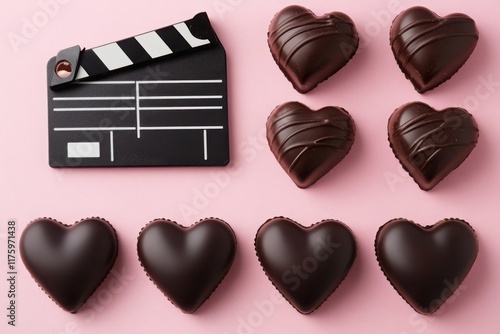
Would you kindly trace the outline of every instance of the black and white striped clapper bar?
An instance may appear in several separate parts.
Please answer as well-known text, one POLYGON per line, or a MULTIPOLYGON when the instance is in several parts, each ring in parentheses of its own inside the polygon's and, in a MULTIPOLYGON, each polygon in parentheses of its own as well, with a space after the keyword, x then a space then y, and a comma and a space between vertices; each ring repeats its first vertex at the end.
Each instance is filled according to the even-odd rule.
POLYGON ((149 166, 203 166, 226 165, 229 160, 229 151, 226 60, 225 51, 212 28, 206 13, 199 13, 192 19, 156 30, 91 49, 82 49, 78 46, 62 50, 47 63, 48 90, 49 165, 53 167, 149 166))

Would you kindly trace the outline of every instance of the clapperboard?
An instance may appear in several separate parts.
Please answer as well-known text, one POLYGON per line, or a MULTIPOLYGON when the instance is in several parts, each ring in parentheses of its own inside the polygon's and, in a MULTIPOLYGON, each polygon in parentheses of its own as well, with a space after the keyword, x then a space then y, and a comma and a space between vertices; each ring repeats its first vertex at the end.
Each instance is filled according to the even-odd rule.
POLYGON ((136 36, 91 49, 81 49, 77 46, 60 51, 47 65, 48 90, 49 166, 56 167, 155 166, 203 166, 226 165, 229 159, 228 113, 225 51, 212 28, 206 13, 199 13, 192 19, 136 36))

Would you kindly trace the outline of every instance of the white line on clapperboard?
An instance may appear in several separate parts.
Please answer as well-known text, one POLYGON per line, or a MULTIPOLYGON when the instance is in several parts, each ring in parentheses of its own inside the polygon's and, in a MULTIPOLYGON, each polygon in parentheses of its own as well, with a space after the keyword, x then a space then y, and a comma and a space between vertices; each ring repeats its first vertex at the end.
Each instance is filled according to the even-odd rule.
POLYGON ((111 150, 110 154, 110 158, 113 163, 114 159, 114 132, 112 131, 110 131, 110 150, 111 150))
POLYGON ((223 95, 197 95, 163 96, 139 96, 140 84, 199 84, 222 83, 222 80, 158 80, 156 81, 89 81, 77 82, 78 84, 87 85, 105 85, 116 84, 125 85, 135 85, 136 91, 136 96, 84 97, 54 97, 53 101, 96 101, 119 100, 136 100, 136 107, 100 107, 78 108, 54 108, 54 112, 89 111, 123 111, 136 110, 137 127, 76 127, 54 128, 54 131, 110 131, 110 151, 111 161, 114 161, 114 131, 137 131, 137 138, 140 138, 141 131, 164 130, 203 130, 204 161, 208 159, 207 130, 218 130, 223 129, 223 126, 155 126, 145 127, 140 125, 140 110, 146 111, 153 110, 163 111, 186 110, 221 110, 223 106, 190 106, 168 107, 140 107, 140 100, 178 100, 183 99, 187 100, 206 99, 222 99, 223 95))
MULTIPOLYGON (((137 130, 137 138, 140 138, 140 133, 143 128, 141 127, 140 122, 140 113, 141 109, 140 104, 141 97, 139 96, 140 90, 140 85, 143 84, 194 84, 199 83, 203 84, 212 83, 222 83, 222 80, 159 80, 155 81, 135 81, 136 94, 135 98, 136 102, 136 108, 137 130)), ((160 108, 156 110, 176 110, 174 109, 164 109, 160 108)), ((148 109, 144 108, 143 110, 155 110, 153 109, 148 109)), ((221 105, 218 109, 222 109, 221 105)), ((197 110, 201 110, 199 106, 197 110)))
MULTIPOLYGON (((135 96, 112 96, 108 97, 54 97, 53 100, 56 101, 88 101, 121 100, 135 100, 135 96)), ((141 96, 139 100, 160 100, 165 99, 165 100, 169 99, 173 100, 180 99, 222 99, 222 95, 208 95, 184 96, 141 96)))

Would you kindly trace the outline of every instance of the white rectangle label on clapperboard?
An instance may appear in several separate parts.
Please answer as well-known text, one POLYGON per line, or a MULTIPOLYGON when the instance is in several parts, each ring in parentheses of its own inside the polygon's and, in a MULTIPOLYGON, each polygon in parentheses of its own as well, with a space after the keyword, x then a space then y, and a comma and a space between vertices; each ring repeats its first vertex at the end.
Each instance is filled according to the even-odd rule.
POLYGON ((100 158, 100 142, 68 142, 67 145, 67 158, 100 158))

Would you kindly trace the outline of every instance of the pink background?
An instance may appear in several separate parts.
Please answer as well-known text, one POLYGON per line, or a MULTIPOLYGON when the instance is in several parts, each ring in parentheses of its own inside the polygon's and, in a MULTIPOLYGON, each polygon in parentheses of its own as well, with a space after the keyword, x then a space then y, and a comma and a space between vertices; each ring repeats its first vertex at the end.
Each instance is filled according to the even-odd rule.
POLYGON ((120 250, 114 270, 122 275, 121 285, 111 287, 109 277, 96 292, 93 305, 84 307, 77 315, 68 314, 55 305, 33 281, 18 257, 17 326, 12 328, 6 324, 7 290, 6 279, 0 278, 0 332, 18 333, 156 333, 397 333, 500 333, 499 301, 500 295, 500 230, 498 223, 498 203, 500 184, 500 157, 494 143, 500 143, 499 123, 500 83, 498 4, 494 1, 447 1, 361 0, 348 2, 296 1, 319 14, 332 11, 344 11, 355 21, 361 38, 361 47, 351 62, 332 78, 307 95, 297 93, 276 66, 268 50, 266 39, 268 24, 275 13, 293 2, 284 1, 216 0, 177 1, 154 0, 132 1, 111 1, 27 0, 5 2, 1 14, 2 118, 0 124, 0 197, 1 277, 6 274, 6 224, 9 219, 17 220, 18 236, 29 221, 42 216, 50 216, 69 224, 87 216, 101 216, 110 221, 119 233, 120 250), (189 19, 199 11, 207 11, 228 55, 231 140, 231 162, 228 167, 218 168, 51 169, 48 165, 45 64, 58 50, 77 44, 90 48, 189 19), (414 312, 393 289, 378 267, 372 246, 378 227, 394 217, 406 217, 426 226, 446 217, 459 217, 469 222, 476 230, 480 244, 480 253, 458 296, 445 304, 437 316, 423 316, 414 312), (276 295, 276 291, 262 271, 255 255, 253 240, 258 227, 268 219, 282 214, 306 225, 328 218, 341 220, 351 227, 357 240, 358 256, 349 276, 320 309, 308 316, 301 315, 276 295), (137 260, 136 241, 140 229, 153 218, 166 217, 186 226, 208 216, 216 216, 231 224, 237 236, 239 247, 234 265, 223 282, 208 301, 193 315, 185 315, 173 306, 147 278, 137 260), (450 106, 464 106, 475 116, 480 128, 479 144, 462 166, 430 192, 421 191, 402 169, 389 148, 386 129, 387 120, 393 109, 417 99, 440 109, 450 106), (297 99, 315 109, 328 105, 342 106, 352 114, 357 126, 356 141, 351 152, 342 163, 308 190, 298 189, 283 171, 267 147, 264 129, 266 118, 276 105, 297 99), (441 87, 422 96, 415 91, 396 65, 388 43, 388 30, 393 17, 402 10, 417 4, 427 6, 442 16, 456 11, 466 13, 476 20, 480 33, 477 49, 459 73, 441 87), (9 36, 22 34, 23 24, 38 19, 40 27, 16 48, 9 41, 9 36), (46 22, 41 3, 57 3, 46 22), (484 81, 493 81, 495 85, 484 86, 484 81))

